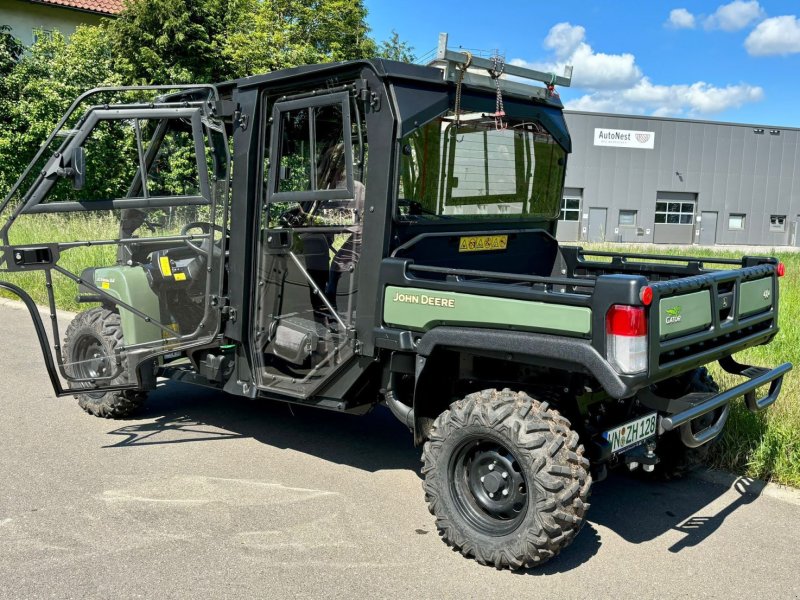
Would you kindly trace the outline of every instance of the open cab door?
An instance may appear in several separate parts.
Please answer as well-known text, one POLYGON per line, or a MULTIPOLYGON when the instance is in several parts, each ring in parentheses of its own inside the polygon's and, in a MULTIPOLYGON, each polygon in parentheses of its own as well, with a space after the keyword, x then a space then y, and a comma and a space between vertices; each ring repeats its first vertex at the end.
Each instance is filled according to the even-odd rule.
POLYGON ((214 343, 221 325, 221 293, 224 286, 230 156, 223 107, 215 87, 204 85, 188 87, 164 86, 95 89, 78 98, 0 206, 0 270, 9 274, 0 287, 21 297, 31 311, 56 395, 143 389, 154 386, 156 366, 195 346, 214 343), (67 328, 63 347, 59 316, 77 298, 80 311, 67 328), (48 305, 52 327, 50 340, 34 304, 48 305))

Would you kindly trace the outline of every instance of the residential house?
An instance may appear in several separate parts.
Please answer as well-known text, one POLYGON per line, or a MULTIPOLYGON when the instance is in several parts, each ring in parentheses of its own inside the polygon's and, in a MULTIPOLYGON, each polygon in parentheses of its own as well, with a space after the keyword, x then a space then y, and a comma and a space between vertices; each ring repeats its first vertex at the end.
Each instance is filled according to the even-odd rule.
POLYGON ((13 34, 27 46, 32 45, 37 36, 57 30, 67 37, 73 33, 78 25, 95 25, 104 17, 113 17, 121 11, 125 0, 0 0, 0 24, 10 25, 13 34))

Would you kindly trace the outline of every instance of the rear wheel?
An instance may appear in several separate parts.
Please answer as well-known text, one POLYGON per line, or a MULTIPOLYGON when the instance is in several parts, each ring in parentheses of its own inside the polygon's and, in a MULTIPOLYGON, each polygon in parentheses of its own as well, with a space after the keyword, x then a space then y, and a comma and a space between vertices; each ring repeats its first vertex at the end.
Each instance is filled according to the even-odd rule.
POLYGON ((424 491, 438 529, 445 542, 482 564, 514 569, 540 565, 556 555, 572 541, 583 525, 591 483, 588 466, 576 433, 570 429, 570 423, 555 410, 521 392, 487 390, 468 395, 437 417, 423 451, 424 491))
MULTIPOLYGON (((717 438, 696 448, 689 448, 682 442, 679 430, 673 430, 662 436, 657 443, 656 452, 660 462, 655 466, 654 474, 663 479, 678 479, 684 477, 694 469, 705 463, 711 449, 717 438)), ((719 393, 719 386, 704 366, 693 371, 657 384, 656 391, 659 395, 670 398, 677 398, 690 393, 719 393)), ((693 433, 699 433, 714 423, 724 409, 720 408, 690 422, 693 433)))
MULTIPOLYGON (((114 373, 117 368, 114 360, 116 349, 124 344, 119 314, 105 308, 94 308, 78 314, 67 328, 64 341, 64 354, 67 372, 72 376, 83 379, 90 378, 102 378, 114 373)), ((124 418, 139 410, 146 400, 146 393, 137 390, 83 392, 76 397, 82 409, 95 416, 107 418, 124 418)), ((122 372, 111 381, 111 385, 122 385, 128 382, 126 361, 123 357, 122 372)))

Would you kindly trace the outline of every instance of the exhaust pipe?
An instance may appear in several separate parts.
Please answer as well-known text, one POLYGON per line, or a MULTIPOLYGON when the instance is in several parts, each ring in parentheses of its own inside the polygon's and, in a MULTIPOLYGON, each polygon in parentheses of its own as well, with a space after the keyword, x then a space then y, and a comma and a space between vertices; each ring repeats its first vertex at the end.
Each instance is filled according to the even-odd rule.
POLYGON ((393 373, 390 377, 389 385, 386 390, 382 390, 385 404, 396 418, 407 426, 410 430, 414 430, 415 413, 413 407, 407 405, 397 399, 393 390, 393 380, 394 376, 393 373))

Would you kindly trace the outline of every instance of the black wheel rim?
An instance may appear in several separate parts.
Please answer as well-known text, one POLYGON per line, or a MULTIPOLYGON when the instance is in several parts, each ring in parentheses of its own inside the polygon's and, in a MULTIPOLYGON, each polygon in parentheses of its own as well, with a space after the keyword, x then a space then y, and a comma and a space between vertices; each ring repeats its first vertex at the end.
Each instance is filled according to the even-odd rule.
POLYGON ((111 363, 110 358, 104 346, 100 340, 94 336, 84 335, 79 338, 75 344, 73 358, 74 362, 73 369, 77 377, 83 379, 95 379, 108 376, 111 372, 111 363))
POLYGON ((475 528, 487 535, 500 536, 513 532, 525 518, 530 502, 530 489, 519 462, 511 451, 498 440, 486 438, 472 438, 461 443, 451 456, 449 470, 451 491, 456 507, 464 518, 475 528))

